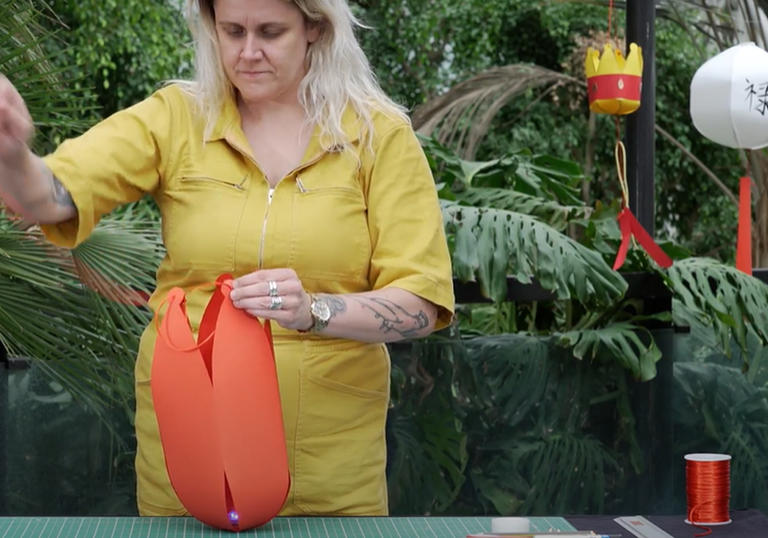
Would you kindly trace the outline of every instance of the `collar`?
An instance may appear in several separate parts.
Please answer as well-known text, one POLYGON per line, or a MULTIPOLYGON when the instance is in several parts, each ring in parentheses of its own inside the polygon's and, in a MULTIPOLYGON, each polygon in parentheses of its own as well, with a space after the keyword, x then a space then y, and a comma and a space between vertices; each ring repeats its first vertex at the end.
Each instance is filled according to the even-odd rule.
MULTIPOLYGON (((206 139, 206 142, 225 140, 236 146, 243 147, 249 147, 242 128, 240 114, 234 96, 229 96, 222 105, 218 119, 210 134, 206 139)), ((347 104, 342 115, 342 128, 350 144, 359 141, 362 124, 352 105, 347 104)), ((319 127, 315 127, 307 148, 306 155, 309 159, 327 152, 332 153, 338 151, 338 148, 332 147, 327 143, 323 144, 320 134, 319 127)))

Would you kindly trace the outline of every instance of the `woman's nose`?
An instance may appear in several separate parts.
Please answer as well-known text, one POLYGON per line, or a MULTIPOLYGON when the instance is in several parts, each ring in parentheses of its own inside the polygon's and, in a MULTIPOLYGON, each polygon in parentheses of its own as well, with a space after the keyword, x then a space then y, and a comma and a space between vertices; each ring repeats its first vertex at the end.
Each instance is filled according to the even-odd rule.
POLYGON ((262 45, 260 40, 255 36, 251 34, 248 34, 245 43, 241 52, 241 57, 248 60, 260 59, 263 55, 262 45))

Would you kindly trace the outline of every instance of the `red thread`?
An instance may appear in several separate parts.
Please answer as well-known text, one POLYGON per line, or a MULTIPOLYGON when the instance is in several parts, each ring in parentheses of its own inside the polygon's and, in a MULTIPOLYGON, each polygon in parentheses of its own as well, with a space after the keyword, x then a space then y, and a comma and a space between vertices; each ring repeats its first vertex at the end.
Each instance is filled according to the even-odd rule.
POLYGON ((612 17, 614 5, 614 0, 610 0, 609 4, 608 17, 608 41, 610 42, 612 30, 612 17))
POLYGON ((685 456, 686 464, 687 518, 686 522, 707 531, 694 536, 706 536, 712 532, 707 525, 723 525, 731 522, 729 515, 730 485, 730 456, 721 454, 689 454, 685 456))

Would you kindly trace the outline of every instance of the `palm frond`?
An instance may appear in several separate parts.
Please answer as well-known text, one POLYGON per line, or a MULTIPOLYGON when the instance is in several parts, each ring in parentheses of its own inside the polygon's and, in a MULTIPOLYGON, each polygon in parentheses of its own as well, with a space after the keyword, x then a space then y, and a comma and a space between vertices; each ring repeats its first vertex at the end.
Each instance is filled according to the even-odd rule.
MULTIPOLYGON (((95 107, 84 98, 84 93, 72 80, 72 66, 57 66, 57 58, 64 54, 64 46, 58 38, 55 24, 47 27, 39 22, 44 18, 55 20, 55 16, 45 2, 33 2, 29 0, 1 0, 0 5, 0 72, 10 79, 24 99, 38 129, 42 128, 46 137, 52 138, 51 133, 58 130, 67 132, 78 131, 84 127, 83 112, 95 107)), ((35 143, 37 150, 48 150, 44 139, 35 143)))
POLYGON ((470 159, 474 156, 479 143, 488 131, 495 116, 507 103, 531 89, 545 87, 551 87, 564 84, 579 83, 579 79, 535 65, 514 64, 489 69, 452 87, 448 92, 427 102, 416 109, 413 114, 414 127, 422 134, 432 135, 443 143, 456 148, 459 154, 470 159))
POLYGON ((132 372, 140 334, 151 318, 149 310, 127 300, 113 291, 125 288, 135 296, 146 297, 154 287, 153 275, 162 254, 158 229, 141 222, 111 223, 108 219, 95 231, 92 238, 73 251, 58 249, 45 242, 39 230, 22 230, 4 216, 0 220, 0 293, 3 299, 0 309, 0 341, 11 354, 29 357, 38 363, 43 370, 99 416, 106 416, 108 408, 117 404, 130 413, 132 406, 132 372), (101 281, 118 285, 100 289, 100 294, 84 285, 75 272, 75 265, 87 267, 90 275, 98 274, 101 281))

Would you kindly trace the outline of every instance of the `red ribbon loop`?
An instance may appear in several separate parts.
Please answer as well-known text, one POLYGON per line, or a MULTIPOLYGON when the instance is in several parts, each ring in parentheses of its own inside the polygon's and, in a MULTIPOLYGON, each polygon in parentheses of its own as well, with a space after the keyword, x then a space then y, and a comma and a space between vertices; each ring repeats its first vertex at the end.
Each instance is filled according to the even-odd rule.
POLYGON ((629 247, 630 239, 633 235, 642 247, 657 264, 663 268, 671 267, 673 263, 672 259, 664 252, 652 238, 628 208, 625 207, 618 216, 618 220, 622 238, 621 242, 613 267, 614 270, 618 270, 625 262, 629 247))

